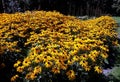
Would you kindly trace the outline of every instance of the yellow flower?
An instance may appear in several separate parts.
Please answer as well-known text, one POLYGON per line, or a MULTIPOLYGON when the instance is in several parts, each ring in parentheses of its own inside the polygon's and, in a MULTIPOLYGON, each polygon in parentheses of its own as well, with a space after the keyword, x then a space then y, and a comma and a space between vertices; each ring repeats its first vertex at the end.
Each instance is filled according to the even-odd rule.
POLYGON ((21 63, 22 62, 18 60, 17 63, 14 64, 14 67, 18 67, 21 63))
POLYGON ((66 74, 68 76, 69 80, 74 80, 76 78, 75 73, 73 70, 69 70, 66 74))
POLYGON ((47 56, 47 60, 52 60, 52 57, 51 56, 47 56))
POLYGON ((95 54, 89 54, 88 56, 94 63, 96 61, 96 57, 95 54))
POLYGON ((84 54, 79 57, 81 61, 82 60, 87 60, 88 58, 87 54, 84 54))
POLYGON ((116 41, 112 41, 112 44, 116 46, 120 45, 119 44, 117 39, 116 41))
POLYGON ((70 51, 71 56, 72 55, 74 55, 79 51, 75 50, 72 50, 74 51, 70 51))
MULTIPOLYGON (((69 65, 70 67, 74 62, 78 62, 86 72, 90 70, 92 66, 96 64, 97 58, 102 57, 102 59, 100 60, 107 58, 108 54, 105 53, 108 51, 108 47, 104 45, 104 41, 105 43, 107 41, 106 36, 110 36, 112 44, 114 45, 118 43, 117 41, 113 40, 116 35, 115 31, 113 30, 115 27, 115 23, 113 19, 111 17, 107 16, 103 16, 99 18, 91 20, 83 21, 78 20, 74 17, 69 16, 65 16, 59 13, 55 12, 37 11, 33 11, 32 13, 30 12, 26 12, 23 14, 19 13, 11 14, 13 15, 4 14, 0 15, 1 16, 0 21, 0 34, 1 38, 0 43, 1 41, 1 46, 0 53, 3 54, 7 48, 11 51, 21 51, 15 47, 19 41, 15 41, 11 42, 6 40, 11 40, 14 36, 18 35, 18 37, 26 38, 27 40, 24 44, 25 47, 29 46, 29 44, 31 45, 31 49, 27 56, 22 62, 18 61, 14 65, 14 66, 17 70, 17 72, 21 72, 28 73, 25 78, 31 80, 35 79, 37 76, 35 75, 40 75, 37 73, 44 73, 41 71, 45 71, 45 70, 41 70, 44 69, 38 65, 44 65, 45 68, 50 68, 46 70, 48 71, 52 71, 55 74, 62 72, 59 70, 66 70, 69 72, 66 72, 67 76, 68 76, 69 80, 71 80, 75 79, 75 73, 73 70, 68 71, 67 69, 69 65), (8 24, 12 22, 19 22, 17 23, 8 24), (90 58, 90 63, 89 61, 90 58)), ((100 67, 95 66, 95 71, 99 73, 101 72, 100 67)))
POLYGON ((68 65, 72 65, 74 62, 75 61, 69 60, 67 62, 68 65))
POLYGON ((31 62, 29 58, 25 58, 22 64, 23 64, 23 66, 27 67, 28 66, 32 63, 31 62))
POLYGON ((46 61, 45 63, 45 67, 48 68, 49 68, 54 64, 50 61, 46 61))
POLYGON ((35 80, 33 79, 37 78, 36 74, 32 72, 28 72, 30 73, 26 74, 25 79, 31 80, 35 80))
POLYGON ((40 54, 40 52, 39 48, 36 47, 32 50, 34 50, 34 56, 38 55, 39 52, 40 54))
POLYGON ((78 61, 79 59, 79 57, 77 56, 73 56, 72 62, 73 61, 78 61))
POLYGON ((86 61, 80 61, 79 64, 83 67, 84 67, 88 66, 88 62, 86 61))
POLYGON ((31 76, 32 72, 28 72, 30 73, 26 74, 25 79, 26 79, 30 80, 31 78, 31 76))
POLYGON ((51 71, 55 74, 56 74, 60 73, 60 69, 58 67, 54 66, 54 68, 53 66, 51 71))
POLYGON ((97 66, 94 67, 94 68, 97 73, 102 73, 102 71, 101 67, 97 66))
POLYGON ((32 80, 33 80, 37 77, 35 73, 31 73, 30 78, 32 80))
POLYGON ((101 54, 102 58, 106 59, 108 56, 108 54, 106 53, 101 53, 100 56, 101 54))
POLYGON ((16 75, 11 78, 11 82, 15 82, 15 80, 20 76, 16 75))
POLYGON ((99 46, 102 50, 107 51, 109 51, 107 47, 103 46, 99 46))
POLYGON ((85 71, 90 71, 91 66, 90 68, 90 66, 86 66, 85 68, 84 66, 85 71))
POLYGON ((37 74, 42 72, 42 67, 38 66, 37 65, 34 69, 34 73, 37 74))
POLYGON ((39 63, 43 60, 43 56, 39 55, 34 59, 35 63, 39 63))
POLYGON ((63 63, 64 64, 61 63, 59 67, 60 67, 60 69, 65 70, 69 67, 67 65, 63 63))
POLYGON ((24 66, 20 66, 18 67, 17 68, 17 72, 21 72, 20 73, 24 71, 24 66))

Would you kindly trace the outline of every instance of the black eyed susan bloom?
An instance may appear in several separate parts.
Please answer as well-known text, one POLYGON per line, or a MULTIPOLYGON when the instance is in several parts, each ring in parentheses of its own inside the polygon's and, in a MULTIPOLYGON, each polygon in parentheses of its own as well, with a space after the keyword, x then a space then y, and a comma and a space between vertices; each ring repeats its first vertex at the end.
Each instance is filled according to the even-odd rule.
POLYGON ((13 62, 17 62, 13 65, 16 69, 16 72, 20 72, 18 76, 16 75, 11 78, 12 81, 19 79, 19 78, 24 81, 31 81, 31 80, 36 82, 42 79, 43 81, 44 82, 46 77, 50 80, 48 81, 53 81, 54 79, 59 78, 58 76, 62 76, 60 77, 68 81, 76 81, 76 80, 79 76, 79 81, 81 78, 87 80, 87 79, 82 77, 85 72, 88 78, 89 77, 89 73, 87 73, 92 71, 93 69, 95 73, 101 74, 102 72, 102 68, 103 62, 109 55, 109 44, 114 46, 118 44, 117 39, 117 34, 115 30, 116 28, 116 24, 112 17, 106 16, 102 16, 98 18, 84 21, 78 19, 72 16, 66 16, 57 12, 53 11, 55 12, 48 11, 50 12, 42 11, 28 11, 24 13, 7 14, 3 14, 0 16, 2 16, 0 20, 0 51, 2 51, 1 55, 9 51, 10 52, 20 53, 23 57, 13 62), (23 51, 28 50, 27 53, 23 51))

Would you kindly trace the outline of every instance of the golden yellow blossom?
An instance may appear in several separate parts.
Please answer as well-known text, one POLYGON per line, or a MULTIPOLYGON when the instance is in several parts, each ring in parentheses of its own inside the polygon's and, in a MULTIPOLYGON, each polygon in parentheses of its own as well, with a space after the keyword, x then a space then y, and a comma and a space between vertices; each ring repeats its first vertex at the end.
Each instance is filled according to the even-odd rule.
POLYGON ((87 60, 88 58, 87 54, 84 54, 79 57, 81 61, 82 60, 87 60))
POLYGON ((24 66, 20 66, 18 67, 17 68, 17 72, 21 72, 20 73, 24 71, 24 66))
POLYGON ((29 58, 25 58, 22 64, 23 64, 23 66, 27 67, 28 66, 32 63, 31 62, 29 58))
POLYGON ((90 71, 91 67, 92 66, 86 66, 84 67, 85 71, 90 71))
POLYGON ((86 61, 80 61, 79 64, 83 67, 87 67, 88 66, 88 62, 86 61))
POLYGON ((50 61, 46 61, 45 63, 45 67, 48 68, 49 68, 54 64, 50 61))
POLYGON ((34 73, 37 74, 42 72, 42 67, 38 66, 37 65, 34 69, 34 73))
MULTIPOLYGON (((22 42, 16 39, 17 38, 16 36, 20 37, 20 40, 24 39, 23 40, 23 46, 29 48, 29 51, 24 55, 28 56, 26 57, 20 62, 15 63, 14 66, 17 70, 17 72, 24 73, 25 79, 32 80, 36 80, 37 76, 44 74, 46 71, 50 72, 50 70, 54 74, 62 73, 67 75, 69 79, 70 80, 74 80, 76 77, 76 73, 72 70, 68 70, 72 68, 74 64, 81 68, 82 69, 87 72, 91 70, 92 68, 93 67, 97 73, 101 73, 102 70, 101 67, 102 60, 106 59, 108 56, 107 52, 109 52, 108 46, 106 43, 108 39, 105 37, 109 37, 111 42, 113 45, 117 44, 116 37, 116 33, 114 29, 115 27, 116 29, 116 24, 114 20, 111 17, 107 16, 102 16, 98 18, 94 19, 87 20, 85 21, 79 20, 72 16, 66 16, 57 12, 53 12, 49 11, 50 12, 42 11, 28 11, 24 13, 18 13, 7 15, 9 14, 3 14, 1 15, 0 24, 0 41, 1 41, 0 45, 0 49, 1 53, 0 54, 3 54, 7 49, 11 52, 15 52, 24 50, 24 48, 18 48, 18 43, 22 42), (98 64, 99 60, 96 60, 100 57, 101 59, 101 63, 98 64), (99 66, 96 66, 96 62, 97 64, 99 66)), ((76 71, 78 70, 77 68, 76 71)))
POLYGON ((31 73, 30 78, 32 80, 33 80, 37 77, 35 73, 31 73))
POLYGON ((74 80, 76 78, 75 73, 73 70, 69 70, 66 74, 68 76, 69 80, 74 80))
POLYGON ((54 66, 54 68, 53 66, 51 71, 55 74, 59 74, 60 73, 60 69, 58 67, 54 66))
POLYGON ((97 73, 102 73, 102 71, 101 67, 97 66, 94 67, 94 68, 97 73))
POLYGON ((35 63, 38 63, 42 61, 43 60, 43 56, 41 55, 37 55, 35 59, 34 58, 35 63))
POLYGON ((32 72, 28 72, 30 73, 26 74, 25 79, 26 79, 30 80, 31 78, 31 76, 32 72))
POLYGON ((101 53, 100 56, 101 54, 102 58, 106 59, 108 56, 108 54, 106 53, 101 53))
POLYGON ((22 62, 18 60, 17 63, 14 64, 14 67, 18 67, 21 63, 22 62))
POLYGON ((15 81, 19 76, 18 75, 14 75, 11 79, 11 82, 15 82, 15 81))

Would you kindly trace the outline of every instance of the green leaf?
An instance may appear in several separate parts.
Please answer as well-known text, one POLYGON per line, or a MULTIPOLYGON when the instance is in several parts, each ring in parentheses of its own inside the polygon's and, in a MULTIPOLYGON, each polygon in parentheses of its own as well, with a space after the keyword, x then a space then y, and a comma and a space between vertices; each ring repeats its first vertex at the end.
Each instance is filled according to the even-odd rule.
POLYGON ((114 67, 111 72, 110 75, 113 75, 116 79, 120 80, 120 67, 114 67))
POLYGON ((106 59, 103 61, 107 64, 109 64, 108 60, 106 59))

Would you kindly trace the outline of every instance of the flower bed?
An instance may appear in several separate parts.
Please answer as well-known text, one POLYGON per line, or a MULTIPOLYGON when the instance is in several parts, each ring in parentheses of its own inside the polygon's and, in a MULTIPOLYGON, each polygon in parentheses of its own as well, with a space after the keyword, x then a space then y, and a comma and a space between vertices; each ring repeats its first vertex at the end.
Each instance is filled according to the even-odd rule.
MULTIPOLYGON (((66 16, 57 12, 34 11, 33 11, 31 12, 28 11, 24 13, 6 14, 0 14, 1 19, 0 20, 0 42, 1 47, 0 48, 1 54, 3 57, 9 54, 5 54, 7 53, 13 53, 8 57, 13 58, 13 57, 17 59, 13 60, 11 59, 15 64, 13 65, 16 69, 15 75, 11 78, 11 81, 18 81, 20 80, 24 82, 31 81, 39 82, 40 81, 45 82, 54 81, 52 82, 67 81, 84 81, 82 80, 88 81, 91 76, 91 74, 94 75, 101 75, 104 62, 104 60, 108 58, 109 54, 109 45, 116 46, 118 45, 117 38, 117 34, 115 30, 117 26, 116 23, 112 17, 106 16, 102 16, 98 18, 84 21, 78 19, 72 16, 66 16), (17 54, 16 56, 14 55, 17 54)), ((6 60, 2 61, 0 62, 6 62, 4 61, 6 60)))

